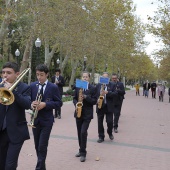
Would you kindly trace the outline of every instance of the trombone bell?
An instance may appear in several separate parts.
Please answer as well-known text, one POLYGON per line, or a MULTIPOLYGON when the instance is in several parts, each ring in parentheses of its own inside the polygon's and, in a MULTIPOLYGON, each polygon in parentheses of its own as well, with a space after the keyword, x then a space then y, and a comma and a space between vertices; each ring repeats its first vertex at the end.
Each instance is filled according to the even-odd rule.
POLYGON ((0 89, 0 99, 3 105, 10 105, 14 102, 14 98, 15 100, 13 93, 8 89, 3 87, 1 88, 0 89))
POLYGON ((28 68, 26 69, 19 75, 14 83, 9 89, 4 87, 0 88, 0 98, 1 104, 6 105, 10 105, 14 102, 15 98, 13 93, 12 92, 20 81, 30 69, 31 68, 28 68))

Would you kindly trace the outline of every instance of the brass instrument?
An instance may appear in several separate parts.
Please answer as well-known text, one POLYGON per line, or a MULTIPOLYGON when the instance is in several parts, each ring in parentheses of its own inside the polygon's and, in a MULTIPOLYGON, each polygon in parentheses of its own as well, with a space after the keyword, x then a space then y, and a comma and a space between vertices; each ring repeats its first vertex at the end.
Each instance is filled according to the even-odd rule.
MULTIPOLYGON (((38 113, 38 108, 37 110, 38 105, 37 104, 36 108, 34 108, 31 114, 31 118, 30 123, 28 126, 31 126, 32 128, 36 128, 34 125, 34 121, 37 117, 38 113)), ((39 102, 40 103, 42 99, 42 95, 40 93, 40 89, 39 89, 35 100, 39 102)))
POLYGON ((1 104, 6 105, 10 105, 14 102, 15 98, 12 92, 20 81, 30 69, 31 68, 28 68, 26 69, 21 73, 20 74, 15 81, 12 86, 8 89, 4 87, 0 88, 0 100, 2 101, 1 104))
POLYGON ((82 98, 83 94, 83 90, 81 87, 79 91, 78 104, 77 102, 76 107, 77 117, 80 118, 81 116, 81 115, 83 104, 82 98))
MULTIPOLYGON (((101 109, 104 98, 104 95, 100 95, 98 101, 99 99, 98 104, 98 109, 101 109)), ((100 94, 103 90, 104 92, 104 84, 102 84, 101 87, 100 94)))
POLYGON ((2 83, 3 85, 6 80, 6 78, 4 78, 0 84, 1 85, 2 83))

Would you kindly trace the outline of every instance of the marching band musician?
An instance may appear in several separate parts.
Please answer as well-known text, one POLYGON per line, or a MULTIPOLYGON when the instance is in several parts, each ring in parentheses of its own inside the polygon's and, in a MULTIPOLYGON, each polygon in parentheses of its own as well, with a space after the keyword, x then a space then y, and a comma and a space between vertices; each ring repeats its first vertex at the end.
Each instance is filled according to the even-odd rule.
MULTIPOLYGON (((80 157, 80 162, 85 162, 86 158, 87 151, 86 150, 88 130, 91 119, 93 119, 93 105, 95 105, 97 101, 96 90, 95 92, 95 87, 90 84, 88 84, 88 89, 84 90, 83 95, 79 94, 80 92, 80 88, 76 87, 75 88, 74 96, 73 98, 73 102, 76 108, 76 104, 80 101, 83 103, 82 110, 80 118, 77 117, 77 112, 76 110, 74 116, 76 120, 76 122, 77 130, 79 146, 79 152, 74 156, 79 157, 80 157)), ((85 71, 82 74, 82 80, 89 82, 90 78, 90 76, 89 72, 85 71)))
POLYGON ((53 124, 54 120, 53 111, 53 109, 56 109, 62 106, 62 103, 58 87, 52 83, 48 81, 48 77, 49 71, 48 67, 44 64, 41 64, 36 67, 36 74, 38 81, 34 82, 30 85, 31 89, 31 97, 32 103, 31 105, 32 109, 36 109, 38 110, 38 114, 36 119, 35 120, 34 124, 36 128, 32 128, 34 137, 34 142, 37 155, 37 161, 36 170, 46 170, 45 160, 46 160, 47 151, 48 143, 53 124), (38 91, 40 91, 40 95, 42 95, 42 100, 40 101, 35 101, 38 91))
POLYGON ((117 74, 113 73, 112 76, 112 81, 114 84, 116 88, 116 90, 118 94, 118 95, 114 97, 113 106, 114 104, 113 114, 114 112, 114 132, 117 133, 118 133, 118 124, 121 111, 123 100, 124 100, 125 90, 123 83, 118 80, 117 74))
MULTIPOLYGON (((96 89, 97 89, 97 93, 98 101, 96 107, 97 116, 98 122, 98 133, 99 139, 96 141, 99 143, 103 142, 105 137, 103 122, 104 118, 104 115, 106 115, 107 128, 107 132, 109 136, 109 137, 112 141, 114 138, 113 133, 112 135, 113 123, 113 98, 116 94, 117 96, 117 92, 113 90, 115 89, 113 83, 109 82, 110 83, 104 86, 106 87, 102 90, 101 91, 102 85, 101 83, 97 84, 96 89), (102 96, 100 95, 104 96, 104 100, 103 100, 101 108, 98 108, 99 102, 99 96, 102 96)), ((104 72, 102 76, 108 78, 109 76, 110 75, 106 72, 104 72)))
MULTIPOLYGON (((28 130, 27 123, 25 115, 25 109, 29 109, 31 105, 30 88, 27 84, 20 82, 19 81, 15 88, 12 92, 15 98, 14 102, 10 105, 2 105, 3 101, 0 93, 0 170, 16 170, 17 168, 19 154, 23 144, 25 140, 27 140, 30 138, 28 130)), ((11 87, 16 80, 19 75, 19 68, 17 64, 13 62, 8 62, 3 65, 2 71, 2 75, 3 81, 0 86, 0 87, 4 87, 8 89, 11 87)))

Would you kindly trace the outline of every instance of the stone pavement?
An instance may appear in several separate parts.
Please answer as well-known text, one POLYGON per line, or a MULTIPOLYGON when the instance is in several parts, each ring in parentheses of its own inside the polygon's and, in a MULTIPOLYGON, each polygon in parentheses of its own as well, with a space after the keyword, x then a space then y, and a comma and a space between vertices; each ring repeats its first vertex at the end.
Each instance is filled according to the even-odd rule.
MULTIPOLYGON (((114 134, 115 139, 111 142, 107 134, 103 143, 97 143, 98 136, 97 131, 97 118, 95 113, 94 118, 91 123, 88 131, 87 156, 86 162, 81 162, 74 156, 78 151, 78 145, 76 127, 75 121, 73 116, 74 108, 72 102, 63 103, 62 112, 62 118, 55 121, 49 142, 48 153, 46 162, 47 170, 106 170, 104 169, 117 170, 170 170, 170 103, 168 103, 168 95, 166 91, 164 102, 159 102, 158 99, 152 99, 150 94, 149 98, 145 98, 144 96, 136 96, 134 90, 131 90, 126 93, 119 124, 119 133, 114 134), (96 157, 99 157, 99 161, 95 161, 96 157)), ((25 142, 20 154, 18 166, 18 170, 34 170, 36 163, 36 156, 31 129, 30 128, 31 139, 25 142)), ((27 114, 28 122, 31 117, 27 114)), ((106 128, 106 123, 104 121, 105 126, 106 128)))

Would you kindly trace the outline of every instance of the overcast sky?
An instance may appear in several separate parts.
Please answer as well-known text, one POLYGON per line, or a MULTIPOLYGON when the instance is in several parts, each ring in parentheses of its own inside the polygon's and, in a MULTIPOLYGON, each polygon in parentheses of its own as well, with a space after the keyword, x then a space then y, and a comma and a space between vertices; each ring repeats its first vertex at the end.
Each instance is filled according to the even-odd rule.
MULTIPOLYGON (((142 22, 147 23, 148 23, 147 19, 147 15, 152 16, 150 17, 154 16, 154 11, 156 11, 158 6, 158 4, 157 0, 133 0, 133 1, 136 6, 136 14, 141 17, 142 22), (150 3, 154 2, 153 3, 153 4, 150 3)), ((145 40, 150 42, 150 44, 146 49, 147 54, 149 55, 154 51, 157 49, 159 49, 161 45, 157 43, 154 42, 154 37, 150 34, 146 34, 145 39, 145 40)))

